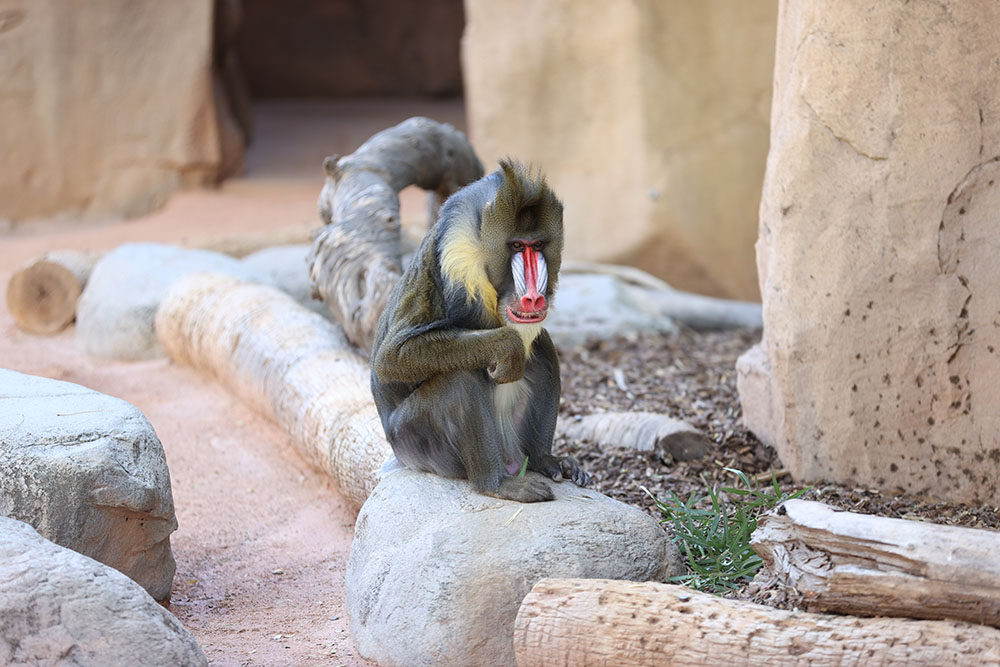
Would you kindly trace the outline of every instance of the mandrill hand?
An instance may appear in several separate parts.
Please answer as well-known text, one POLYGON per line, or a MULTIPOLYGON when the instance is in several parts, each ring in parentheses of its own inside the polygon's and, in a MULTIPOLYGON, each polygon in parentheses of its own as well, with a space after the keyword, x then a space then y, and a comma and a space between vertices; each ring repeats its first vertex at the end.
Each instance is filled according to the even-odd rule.
POLYGON ((525 371, 526 357, 523 343, 519 334, 514 330, 507 328, 500 329, 501 335, 497 348, 497 356, 487 369, 489 377, 498 384, 513 382, 522 379, 525 371))
POLYGON ((564 479, 569 479, 579 486, 584 487, 590 484, 591 476, 582 469, 577 461, 572 457, 562 457, 550 455, 537 458, 533 457, 529 459, 528 469, 536 471, 558 482, 564 479))

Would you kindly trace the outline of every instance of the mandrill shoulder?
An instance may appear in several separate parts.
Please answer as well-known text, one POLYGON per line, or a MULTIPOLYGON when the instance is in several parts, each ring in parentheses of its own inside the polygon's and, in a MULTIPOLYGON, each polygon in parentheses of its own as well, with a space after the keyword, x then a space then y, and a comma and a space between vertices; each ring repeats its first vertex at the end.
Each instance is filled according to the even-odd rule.
POLYGON ((398 346, 411 337, 444 321, 446 314, 446 306, 439 287, 440 279, 437 275, 433 238, 426 238, 420 247, 394 289, 380 318, 373 346, 373 354, 385 346, 398 346))

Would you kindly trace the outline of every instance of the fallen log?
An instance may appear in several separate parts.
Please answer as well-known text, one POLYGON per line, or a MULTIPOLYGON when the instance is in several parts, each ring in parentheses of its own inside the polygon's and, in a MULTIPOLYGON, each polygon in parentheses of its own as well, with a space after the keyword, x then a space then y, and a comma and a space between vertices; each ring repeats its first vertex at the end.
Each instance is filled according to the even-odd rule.
POLYGON ((261 413, 272 417, 289 435, 306 458, 329 473, 343 495, 358 508, 376 485, 378 469, 392 455, 370 394, 368 362, 355 352, 338 326, 299 305, 286 294, 273 288, 245 283, 226 276, 202 273, 181 278, 170 287, 156 314, 156 333, 170 357, 215 378, 261 413))
POLYGON ((947 618, 1000 626, 1000 533, 996 532, 851 513, 837 510, 819 502, 791 500, 760 519, 750 543, 765 563, 757 581, 773 578, 799 592, 807 608, 863 615, 882 615, 932 619, 947 618))
POLYGON ((761 305, 756 303, 716 298, 679 290, 651 274, 634 267, 575 260, 563 261, 561 269, 563 274, 588 274, 612 276, 628 284, 629 290, 634 293, 633 298, 646 304, 647 308, 658 311, 661 315, 699 331, 707 331, 743 328, 755 329, 763 326, 761 305))
POLYGON ((434 193, 436 201, 442 201, 460 187, 482 176, 483 168, 464 135, 449 125, 417 117, 375 134, 350 156, 329 156, 324 162, 327 178, 318 202, 320 215, 326 225, 315 237, 308 261, 313 296, 323 300, 330 308, 335 320, 342 325, 350 341, 366 350, 370 348, 377 322, 392 289, 402 275, 399 191, 412 184, 434 193))
POLYGON ((29 333, 47 335, 58 333, 75 319, 76 305, 91 271, 101 254, 68 250, 47 253, 14 272, 7 285, 6 296, 7 307, 18 327, 29 333))
POLYGON ((887 618, 867 619, 781 610, 748 602, 725 599, 677 585, 591 579, 541 579, 524 599, 515 620, 514 645, 518 667, 637 665, 843 665, 936 665, 957 664, 1000 665, 1000 630, 954 621, 933 621, 887 618))
MULTIPOLYGON (((17 326, 28 333, 47 335, 55 334, 67 327, 75 319, 78 300, 89 279, 94 267, 105 253, 96 251, 85 252, 62 250, 47 253, 31 261, 13 274, 8 283, 6 294, 7 305, 17 326)), ((178 244, 182 247, 211 250, 239 258, 269 247, 311 242, 310 230, 302 228, 286 228, 239 235, 214 236, 183 240, 178 244)))
POLYGON ((587 415, 575 420, 560 420, 558 428, 561 434, 576 439, 589 441, 603 447, 622 447, 642 452, 665 451, 678 461, 688 461, 703 457, 716 448, 711 440, 690 424, 661 414, 642 412, 618 412, 587 415))

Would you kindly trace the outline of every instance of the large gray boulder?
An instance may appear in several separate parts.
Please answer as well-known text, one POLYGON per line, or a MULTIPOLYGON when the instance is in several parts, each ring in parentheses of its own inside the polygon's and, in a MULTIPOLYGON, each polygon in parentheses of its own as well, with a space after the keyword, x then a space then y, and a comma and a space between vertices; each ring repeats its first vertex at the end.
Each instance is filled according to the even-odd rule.
POLYGON ((161 444, 148 421, 138 409, 122 400, 73 384, 0 369, 0 515, 28 522, 51 541, 95 559, 131 577, 159 601, 168 597, 175 569, 168 536, 177 528, 166 460, 161 444))
POLYGON ((570 483, 551 483, 557 500, 527 505, 476 494, 470 483, 399 468, 386 474, 360 510, 347 569, 347 608, 352 636, 360 653, 384 666, 459 665, 514 665, 513 622, 522 599, 539 579, 546 577, 604 578, 660 581, 681 571, 679 554, 657 522, 644 512, 570 483))
POLYGON ((306 258, 310 248, 309 244, 292 244, 265 248, 248 255, 241 260, 243 264, 253 270, 269 277, 277 287, 288 294, 301 305, 328 318, 332 317, 330 310, 324 302, 313 298, 312 295, 306 258))
POLYGON ((207 660, 197 642, 176 618, 159 605, 138 585, 120 573, 92 559, 59 546, 43 538, 27 524, 0 516, 0 665, 70 665, 102 667, 130 667, 134 665, 155 665, 188 666, 207 665, 207 660))
POLYGON ((122 245, 103 256, 95 266, 77 305, 76 333, 78 345, 89 354, 100 357, 131 361, 164 357, 165 353, 155 335, 154 322, 156 311, 169 286, 180 277, 199 272, 220 273, 251 282, 271 285, 275 283, 269 276, 238 260, 217 252, 150 243, 131 243, 122 245))

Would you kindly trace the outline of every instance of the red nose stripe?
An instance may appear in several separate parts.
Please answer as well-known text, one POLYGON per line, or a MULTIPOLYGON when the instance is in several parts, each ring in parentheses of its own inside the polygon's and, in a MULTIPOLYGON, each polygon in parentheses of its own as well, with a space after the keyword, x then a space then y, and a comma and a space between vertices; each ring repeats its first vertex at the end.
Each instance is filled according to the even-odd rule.
POLYGON ((525 281, 528 295, 537 295, 537 281, 538 273, 537 252, 531 246, 526 246, 524 252, 524 269, 525 281))
POLYGON ((530 246, 526 246, 523 253, 524 261, 524 272, 526 291, 525 295, 520 299, 522 311, 529 312, 544 310, 546 306, 544 297, 537 291, 538 277, 538 253, 530 246))

